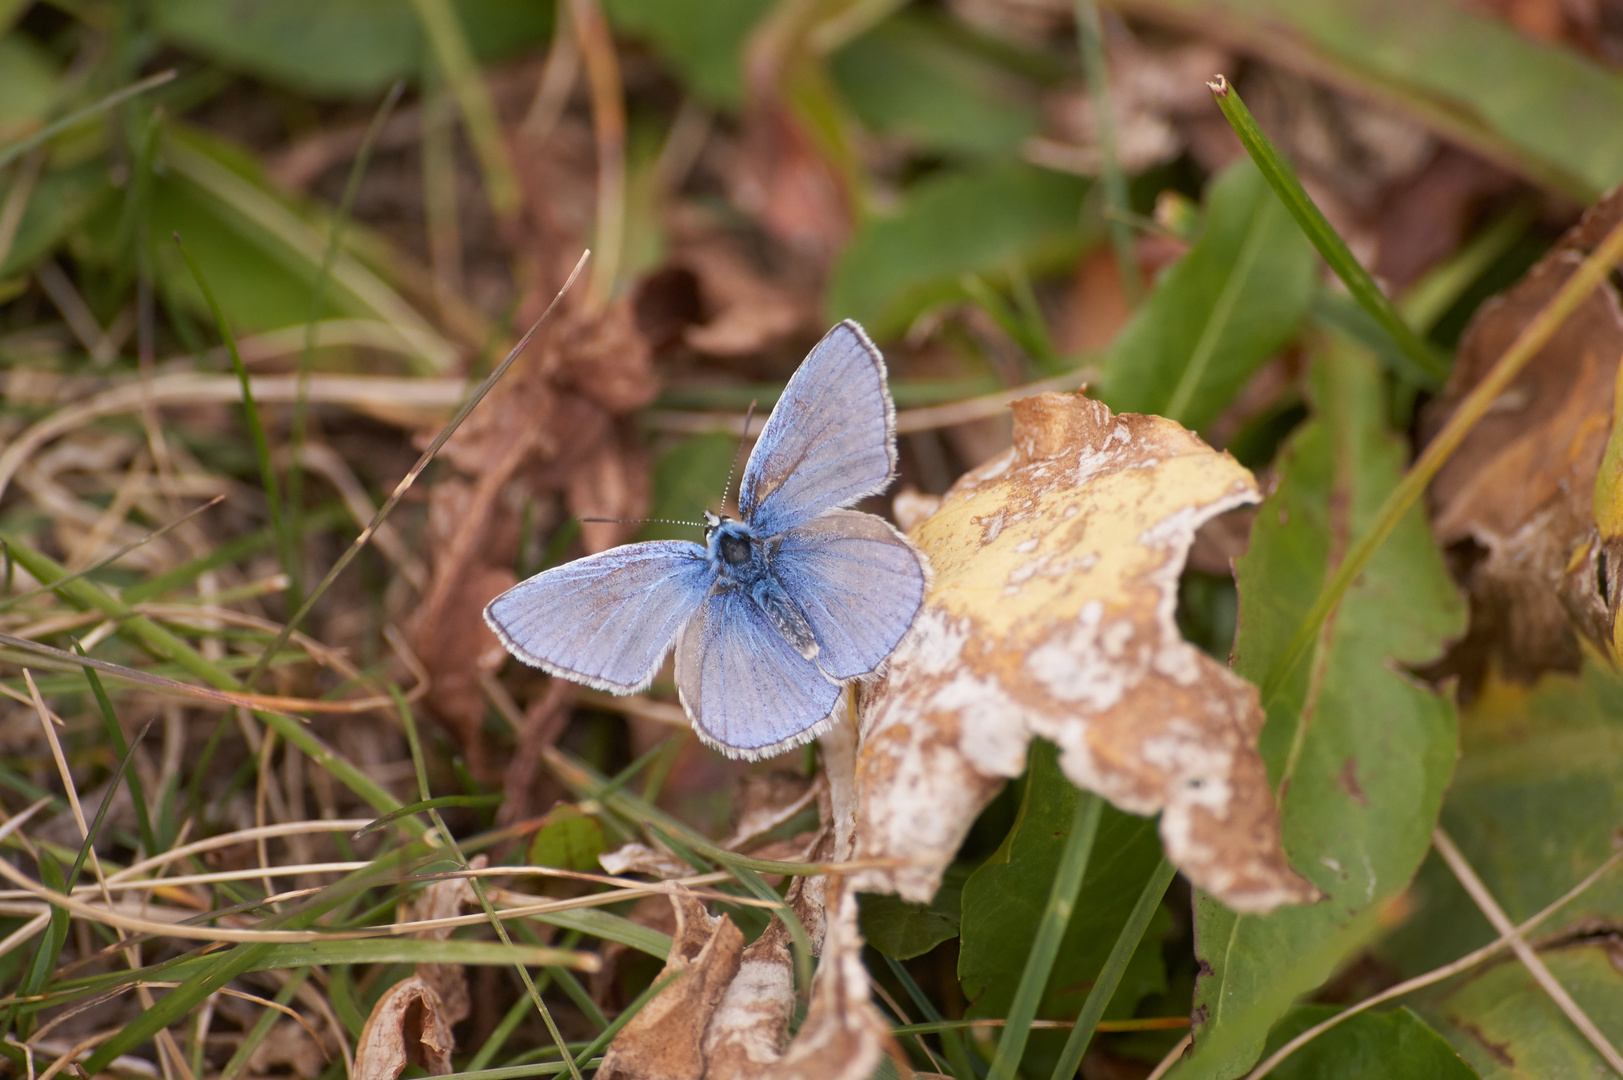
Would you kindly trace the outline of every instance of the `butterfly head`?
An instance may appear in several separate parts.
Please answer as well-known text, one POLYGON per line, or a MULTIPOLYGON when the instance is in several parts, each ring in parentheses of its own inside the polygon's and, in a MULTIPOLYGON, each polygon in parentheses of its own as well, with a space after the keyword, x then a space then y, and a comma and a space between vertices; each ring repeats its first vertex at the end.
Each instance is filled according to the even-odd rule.
POLYGON ((724 515, 718 515, 705 510, 704 519, 706 542, 713 558, 730 568, 744 567, 754 560, 754 538, 747 526, 742 522, 724 515))

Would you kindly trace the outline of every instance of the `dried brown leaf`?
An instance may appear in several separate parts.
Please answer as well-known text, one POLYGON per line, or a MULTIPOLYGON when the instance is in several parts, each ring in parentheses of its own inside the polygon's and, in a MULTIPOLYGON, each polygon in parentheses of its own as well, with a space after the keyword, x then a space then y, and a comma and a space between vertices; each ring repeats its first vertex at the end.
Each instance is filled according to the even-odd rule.
POLYGON ((856 858, 906 857, 903 869, 860 871, 855 886, 928 902, 978 812, 1009 777, 1021 774, 1033 736, 1056 742, 1067 777, 1132 813, 1159 814, 1168 857, 1194 882, 1238 910, 1257 911, 1313 898, 1315 891, 1290 868, 1281 848, 1278 813, 1255 743, 1264 719, 1255 688, 1183 640, 1174 620, 1178 581, 1191 540, 1202 522, 1261 496, 1249 472, 1172 421, 1153 416, 1113 415, 1103 404, 1078 396, 1047 394, 1015 403, 1015 444, 1007 454, 965 475, 912 536, 929 558, 936 575, 922 613, 892 659, 888 675, 862 702, 856 777, 856 858))
POLYGON ((378 1000, 364 1026, 357 1042, 353 1076, 358 1080, 395 1080, 408 1064, 416 1065, 432 1075, 446 1075, 452 1071, 451 1056, 454 1043, 441 999, 425 979, 415 975, 394 985, 378 1000))
MULTIPOLYGON (((642 446, 620 419, 651 401, 657 392, 650 347, 638 328, 630 300, 621 300, 594 314, 570 310, 540 330, 528 355, 446 443, 441 456, 466 479, 450 478, 436 485, 430 495, 429 551, 433 552, 430 587, 414 617, 415 649, 430 674, 429 706, 459 736, 475 775, 487 773, 480 734, 487 705, 479 684, 480 673, 494 670, 505 657, 482 617, 484 604, 513 584, 521 510, 528 502, 556 521, 564 514, 633 519, 644 511, 649 493, 648 467, 642 446)), ((624 539, 624 525, 593 523, 583 526, 582 542, 591 552, 624 539)))
POLYGON ((676 856, 667 851, 657 849, 633 840, 614 850, 602 853, 597 859, 607 872, 614 875, 645 874, 663 880, 684 877, 692 872, 692 868, 676 856))
POLYGON ((704 1050, 707 1061, 705 1080, 755 1080, 781 1057, 794 1009, 795 997, 794 980, 787 927, 775 918, 764 933, 744 950, 738 972, 720 1000, 705 1033, 704 1050))
POLYGON ((749 774, 744 777, 734 797, 734 825, 732 834, 724 845, 730 850, 741 850, 745 845, 787 822, 806 807, 815 803, 826 781, 820 776, 813 778, 784 770, 775 770, 766 774, 749 774))
MULTIPOLYGON (((471 1005, 465 968, 462 964, 423 963, 417 966, 416 974, 438 996, 442 1015, 447 1031, 470 1014, 471 1005)), ((413 903, 413 920, 434 920, 450 918, 459 915, 464 907, 477 907, 478 900, 469 879, 458 877, 435 882, 424 889, 413 903)), ((450 926, 427 930, 421 935, 430 940, 447 940, 452 932, 450 926)), ((474 869, 481 869, 488 864, 488 857, 481 854, 472 859, 469 865, 474 869)))
POLYGON ((611 1044, 597 1075, 602 1080, 698 1080, 705 1075, 704 1035, 707 1024, 740 967, 744 937, 728 917, 712 918, 697 899, 684 890, 669 898, 675 907, 677 927, 669 959, 657 979, 678 976, 628 1022, 611 1044))
MULTIPOLYGON (((1491 663, 1513 678, 1528 680, 1549 669, 1576 671, 1582 658, 1574 628, 1607 645, 1606 598, 1598 594, 1591 556, 1595 550, 1593 500, 1595 480, 1612 421, 1614 387, 1623 350, 1623 310, 1615 287, 1606 282, 1588 296, 1499 398, 1440 469, 1429 491, 1438 539, 1452 548, 1459 577, 1471 594, 1471 630, 1435 672, 1462 675, 1469 691, 1491 663)), ((1516 285, 1478 310, 1462 339, 1449 384, 1423 418, 1423 435, 1437 432, 1525 326, 1563 286, 1599 238, 1623 216, 1622 189, 1604 198, 1516 285)))
POLYGON ((857 902, 854 890, 836 886, 837 898, 829 912, 822 956, 812 987, 811 999, 803 1025, 777 1062, 755 1074, 766 1080, 866 1080, 876 1071, 884 1054, 889 1053, 899 1062, 906 1062, 890 1033, 890 1026, 871 1002, 869 976, 861 958, 863 942, 857 928, 857 902))

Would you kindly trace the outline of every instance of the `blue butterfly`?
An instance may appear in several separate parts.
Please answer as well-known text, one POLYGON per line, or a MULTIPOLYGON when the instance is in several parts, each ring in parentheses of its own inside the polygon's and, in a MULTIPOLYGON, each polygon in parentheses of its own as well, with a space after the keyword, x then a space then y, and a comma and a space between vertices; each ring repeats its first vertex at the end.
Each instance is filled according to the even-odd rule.
POLYGON ((927 569, 923 556, 892 526, 876 516, 844 508, 889 486, 896 466, 894 411, 881 354, 857 323, 847 320, 830 330, 790 379, 748 459, 739 493, 740 520, 704 513, 705 543, 658 541, 621 546, 544 572, 499 595, 485 609, 485 619, 513 656, 555 675, 618 694, 634 693, 649 684, 675 642, 678 694, 700 738, 729 756, 760 759, 812 740, 832 725, 844 684, 876 674, 911 625, 924 599, 927 569))

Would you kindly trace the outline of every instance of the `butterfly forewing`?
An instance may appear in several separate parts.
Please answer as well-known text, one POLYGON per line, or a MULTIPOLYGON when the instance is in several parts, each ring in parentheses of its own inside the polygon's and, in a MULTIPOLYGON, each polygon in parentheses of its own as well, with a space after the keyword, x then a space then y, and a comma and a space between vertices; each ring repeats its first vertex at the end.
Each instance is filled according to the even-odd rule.
POLYGON ((652 679, 678 632, 698 608, 716 576, 701 547, 687 541, 657 541, 620 547, 557 567, 521 583, 497 597, 485 609, 485 619, 511 653, 527 663, 593 686, 623 693, 643 688, 652 679))
POLYGON ((830 331, 808 356, 787 385, 750 456, 740 487, 739 505, 743 518, 759 536, 770 536, 803 523, 827 509, 846 505, 884 488, 894 472, 893 410, 886 383, 885 367, 879 351, 855 323, 847 320, 830 331))
POLYGON ((710 594, 679 636, 676 653, 676 679, 683 703, 701 738, 732 756, 762 758, 807 741, 820 732, 842 689, 822 676, 816 665, 799 654, 766 619, 748 595, 733 589, 710 594))
POLYGON ((773 555, 773 573, 804 614, 818 642, 817 664, 831 677, 844 680, 868 675, 880 667, 909 628, 923 600, 926 579, 921 555, 891 525, 874 515, 836 509, 784 534, 773 555))

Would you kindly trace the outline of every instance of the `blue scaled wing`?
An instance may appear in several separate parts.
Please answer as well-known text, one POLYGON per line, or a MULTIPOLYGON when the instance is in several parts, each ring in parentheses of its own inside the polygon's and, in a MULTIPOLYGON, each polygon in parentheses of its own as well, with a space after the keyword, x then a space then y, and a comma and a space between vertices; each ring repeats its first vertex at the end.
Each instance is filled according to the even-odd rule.
POLYGON ((622 546, 545 571, 496 597, 485 609, 485 620, 515 656, 527 663, 566 678, 617 693, 630 693, 645 687, 654 676, 682 626, 695 614, 716 576, 701 546, 685 541, 658 541, 622 546))
POLYGON ((882 665, 910 626, 924 599, 927 577, 923 556, 888 523, 871 514, 836 509, 784 533, 770 555, 773 574, 804 614, 820 647, 815 662, 831 677, 843 680, 870 675, 882 665))
POLYGON ((857 324, 848 320, 835 326, 814 348, 786 386, 750 456, 742 480, 739 499, 741 515, 758 536, 771 536, 803 523, 830 508, 844 506, 885 488, 895 470, 894 411, 886 383, 886 369, 880 353, 857 324))
POLYGON ((759 759, 811 740, 822 731, 841 693, 841 687, 825 678, 814 663, 800 655, 769 622, 746 593, 729 588, 710 594, 679 635, 676 652, 676 679, 682 702, 700 738, 731 756, 759 759))

